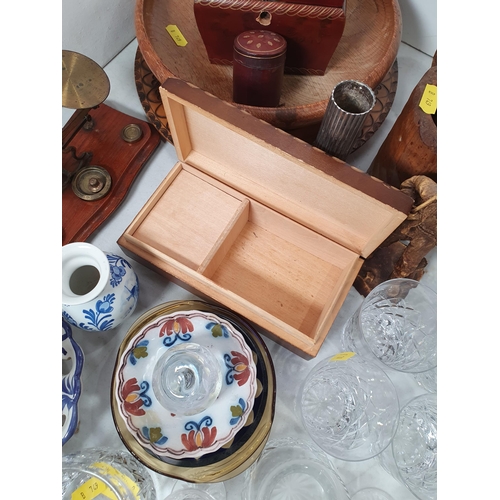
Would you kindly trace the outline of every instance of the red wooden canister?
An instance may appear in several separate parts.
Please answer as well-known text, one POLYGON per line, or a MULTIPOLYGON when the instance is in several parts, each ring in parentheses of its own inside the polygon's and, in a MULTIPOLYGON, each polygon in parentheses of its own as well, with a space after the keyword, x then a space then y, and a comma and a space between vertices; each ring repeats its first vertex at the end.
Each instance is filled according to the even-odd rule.
POLYGON ((234 39, 233 53, 233 102, 241 104, 265 107, 277 107, 279 104, 283 79, 287 45, 286 41, 282 36, 266 30, 254 30, 243 32, 234 39))

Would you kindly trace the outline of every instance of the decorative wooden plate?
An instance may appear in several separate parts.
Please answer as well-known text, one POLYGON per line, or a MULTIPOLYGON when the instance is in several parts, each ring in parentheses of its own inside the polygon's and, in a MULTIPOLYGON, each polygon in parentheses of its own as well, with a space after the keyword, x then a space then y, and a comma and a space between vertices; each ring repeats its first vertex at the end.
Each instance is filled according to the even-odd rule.
MULTIPOLYGON (((135 64, 135 74, 136 88, 143 108, 149 121, 158 131, 163 138, 169 142, 173 143, 171 134, 159 92, 160 83, 149 68, 139 48, 136 53, 135 64)), ((358 140, 353 146, 353 152, 360 147, 376 132, 387 116, 393 104, 398 84, 398 64, 396 59, 390 70, 382 81, 374 90, 376 97, 376 103, 365 123, 358 140)), ((308 137, 300 137, 311 143, 314 141, 320 122, 314 126, 309 127, 308 137)))
MULTIPOLYGON (((281 106, 274 108, 269 108, 238 105, 252 114, 278 127, 306 140, 311 132, 299 130, 316 126, 321 122, 331 92, 336 84, 345 79, 354 79, 364 82, 375 90, 389 72, 395 60, 401 39, 401 13, 397 0, 349 0, 347 4, 346 23, 344 33, 324 75, 284 75, 281 106)), ((228 102, 232 102, 232 66, 210 64, 205 47, 195 21, 192 2, 180 0, 137 0, 135 15, 136 34, 141 54, 159 83, 171 76, 180 78, 228 102), (178 46, 165 28, 169 25, 175 25, 187 41, 185 46, 178 46)))
POLYGON ((157 129, 163 139, 173 144, 173 140, 171 134, 161 98, 159 92, 159 88, 160 84, 148 66, 141 53, 139 48, 137 48, 134 66, 136 89, 142 106, 150 123, 157 129))

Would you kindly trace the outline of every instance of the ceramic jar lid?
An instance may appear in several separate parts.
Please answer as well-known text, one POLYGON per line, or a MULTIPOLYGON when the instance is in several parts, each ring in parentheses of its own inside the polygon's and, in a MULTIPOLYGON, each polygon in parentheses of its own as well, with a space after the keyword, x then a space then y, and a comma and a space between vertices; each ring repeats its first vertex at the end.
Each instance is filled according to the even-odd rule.
POLYGON ((282 55, 286 50, 287 46, 287 42, 281 35, 265 30, 254 30, 244 32, 236 37, 234 43, 234 49, 243 54, 250 56, 264 58, 270 58, 282 55))

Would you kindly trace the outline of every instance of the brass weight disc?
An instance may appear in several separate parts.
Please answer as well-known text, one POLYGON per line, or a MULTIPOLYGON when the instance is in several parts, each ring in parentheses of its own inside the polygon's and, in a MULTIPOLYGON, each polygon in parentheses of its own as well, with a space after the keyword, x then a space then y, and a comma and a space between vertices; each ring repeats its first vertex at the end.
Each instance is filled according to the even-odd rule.
POLYGON ((71 51, 62 50, 62 106, 66 108, 75 109, 89 109, 98 106, 108 97, 110 89, 110 83, 108 77, 102 68, 91 59, 79 53, 71 51))
POLYGON ((112 181, 110 175, 106 169, 95 165, 91 165, 78 171, 72 181, 72 188, 74 193, 80 198, 86 201, 92 201, 100 199, 108 193, 111 187, 112 181))

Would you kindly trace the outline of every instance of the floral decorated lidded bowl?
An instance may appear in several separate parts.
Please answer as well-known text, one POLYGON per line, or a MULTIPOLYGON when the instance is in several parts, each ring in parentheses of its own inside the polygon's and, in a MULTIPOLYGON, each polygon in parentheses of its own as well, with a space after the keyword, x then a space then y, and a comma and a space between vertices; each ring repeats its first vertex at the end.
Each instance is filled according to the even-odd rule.
POLYGON ((127 260, 120 256, 103 251, 91 244, 83 242, 76 242, 62 246, 62 316, 70 324, 83 330, 96 331, 105 331, 116 327, 132 314, 137 304, 139 289, 139 282, 136 274, 127 260))
POLYGON ((257 389, 256 368, 252 353, 243 336, 227 321, 207 312, 190 310, 160 316, 142 327, 128 342, 118 361, 114 389, 120 415, 135 440, 156 457, 172 459, 198 458, 206 454, 214 452, 232 440, 245 423, 252 410, 257 389))

